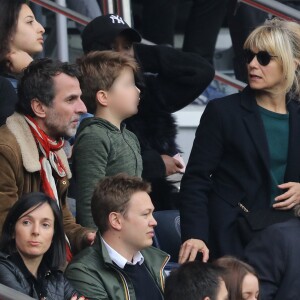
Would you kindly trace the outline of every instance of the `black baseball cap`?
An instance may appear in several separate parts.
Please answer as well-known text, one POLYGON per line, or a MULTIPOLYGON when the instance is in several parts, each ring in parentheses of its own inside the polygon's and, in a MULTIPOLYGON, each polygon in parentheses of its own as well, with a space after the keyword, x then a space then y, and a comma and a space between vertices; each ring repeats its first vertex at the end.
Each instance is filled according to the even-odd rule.
POLYGON ((121 33, 128 37, 131 42, 141 42, 141 35, 135 30, 130 27, 120 16, 112 14, 100 16, 92 20, 84 29, 82 33, 82 45, 84 53, 87 53, 91 51, 102 50, 110 50, 112 44, 117 36, 121 34, 121 33))

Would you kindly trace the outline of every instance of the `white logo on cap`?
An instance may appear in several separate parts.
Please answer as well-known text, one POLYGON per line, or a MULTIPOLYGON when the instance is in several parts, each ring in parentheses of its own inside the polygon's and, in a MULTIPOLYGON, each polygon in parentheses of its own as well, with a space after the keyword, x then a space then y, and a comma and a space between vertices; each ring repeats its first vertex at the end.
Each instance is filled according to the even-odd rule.
POLYGON ((120 25, 120 23, 125 24, 125 23, 121 17, 120 16, 112 15, 110 17, 112 21, 113 25, 114 24, 116 20, 120 25))

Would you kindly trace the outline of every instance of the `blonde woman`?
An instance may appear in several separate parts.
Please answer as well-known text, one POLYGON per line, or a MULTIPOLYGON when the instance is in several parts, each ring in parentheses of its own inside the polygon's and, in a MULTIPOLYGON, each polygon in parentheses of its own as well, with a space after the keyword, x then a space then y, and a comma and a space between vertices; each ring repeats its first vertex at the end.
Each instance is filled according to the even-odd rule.
POLYGON ((300 160, 299 151, 300 147, 299 80, 300 42, 300 27, 297 23, 273 19, 253 31, 246 40, 244 47, 249 85, 240 93, 212 101, 207 106, 202 116, 197 132, 187 168, 181 184, 181 224, 183 243, 180 254, 180 262, 194 259, 198 251, 204 253, 204 260, 208 258, 207 244, 212 257, 216 258, 227 254, 242 257, 244 246, 237 221, 244 213, 248 216, 246 225, 254 232, 282 219, 284 212, 289 211, 300 202, 300 160))

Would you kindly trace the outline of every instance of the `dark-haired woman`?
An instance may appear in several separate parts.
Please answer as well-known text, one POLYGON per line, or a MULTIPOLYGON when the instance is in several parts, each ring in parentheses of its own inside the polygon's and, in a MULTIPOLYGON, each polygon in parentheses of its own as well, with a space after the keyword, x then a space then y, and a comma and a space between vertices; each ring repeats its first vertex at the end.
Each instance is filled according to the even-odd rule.
MULTIPOLYGON (((45 31, 43 27, 36 19, 32 11, 25 0, 0 0, 0 73, 8 79, 16 90, 18 79, 18 75, 22 73, 23 69, 29 65, 35 55, 43 51, 43 35, 45 31)), ((0 107, 0 125, 4 124, 7 117, 13 113, 17 100, 17 96, 10 97, 11 89, 9 91, 1 90, 0 107)))
POLYGON ((30 7, 26 3, 29 1, 21 0, 0 0, 0 63, 1 69, 16 74, 20 73, 32 60, 33 56, 43 51, 43 35, 45 31, 43 27, 36 19, 30 7))
POLYGON ((65 262, 65 238, 62 221, 61 213, 55 201, 43 193, 38 192, 28 194, 19 199, 13 206, 9 212, 4 223, 0 243, 0 283, 32 297, 36 299, 59 300, 69 300, 84 299, 84 297, 78 298, 77 294, 65 278, 61 270, 64 266, 65 262))

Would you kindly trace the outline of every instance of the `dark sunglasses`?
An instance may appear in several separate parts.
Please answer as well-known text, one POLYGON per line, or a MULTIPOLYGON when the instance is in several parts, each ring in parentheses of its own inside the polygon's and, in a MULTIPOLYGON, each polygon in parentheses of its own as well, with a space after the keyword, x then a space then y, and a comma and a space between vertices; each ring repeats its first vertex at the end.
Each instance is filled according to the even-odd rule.
POLYGON ((267 66, 270 62, 272 58, 272 57, 276 57, 278 56, 274 56, 270 55, 267 51, 260 51, 257 53, 252 52, 250 49, 244 49, 244 56, 247 64, 251 64, 250 63, 254 58, 256 55, 257 60, 261 66, 267 66))

